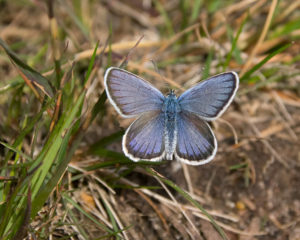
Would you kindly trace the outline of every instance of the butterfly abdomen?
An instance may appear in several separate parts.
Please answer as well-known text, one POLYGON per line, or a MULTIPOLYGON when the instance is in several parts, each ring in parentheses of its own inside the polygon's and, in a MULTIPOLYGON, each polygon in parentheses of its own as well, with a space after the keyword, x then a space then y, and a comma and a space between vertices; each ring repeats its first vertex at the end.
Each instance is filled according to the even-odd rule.
POLYGON ((180 113, 180 108, 176 97, 174 93, 172 91, 165 99, 163 107, 163 109, 165 120, 165 129, 164 133, 165 143, 165 150, 166 156, 164 157, 168 160, 172 160, 173 159, 173 155, 176 147, 177 137, 177 125, 176 120, 177 122, 177 115, 179 111, 180 113))

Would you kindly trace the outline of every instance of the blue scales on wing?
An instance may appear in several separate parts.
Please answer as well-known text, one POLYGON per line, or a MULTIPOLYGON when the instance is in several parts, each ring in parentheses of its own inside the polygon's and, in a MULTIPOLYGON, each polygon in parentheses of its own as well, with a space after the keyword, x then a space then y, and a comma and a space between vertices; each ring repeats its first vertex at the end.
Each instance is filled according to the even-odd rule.
POLYGON ((178 114, 177 119, 177 132, 178 136, 177 139, 177 143, 175 151, 175 156, 177 160, 193 165, 197 165, 204 164, 210 161, 214 156, 216 152, 217 148, 217 142, 215 137, 212 131, 207 122, 203 120, 198 116, 189 112, 183 111, 178 114))
POLYGON ((196 114, 203 119, 210 121, 215 119, 221 115, 224 112, 231 102, 238 88, 239 82, 238 75, 234 72, 227 72, 215 76, 199 83, 193 87, 183 93, 178 99, 179 104, 182 110, 188 111, 196 114))
POLYGON ((126 156, 130 158, 135 161, 144 160, 156 161, 160 161, 164 156, 165 147, 164 144, 164 114, 160 111, 151 111, 143 114, 136 120, 132 123, 128 129, 123 137, 123 150, 126 156))
POLYGON ((108 97, 111 102, 118 111, 123 117, 134 117, 139 115, 145 112, 152 111, 161 110, 164 98, 163 94, 149 83, 141 78, 131 73, 121 69, 112 67, 107 70, 104 79, 104 81, 107 92, 108 97))

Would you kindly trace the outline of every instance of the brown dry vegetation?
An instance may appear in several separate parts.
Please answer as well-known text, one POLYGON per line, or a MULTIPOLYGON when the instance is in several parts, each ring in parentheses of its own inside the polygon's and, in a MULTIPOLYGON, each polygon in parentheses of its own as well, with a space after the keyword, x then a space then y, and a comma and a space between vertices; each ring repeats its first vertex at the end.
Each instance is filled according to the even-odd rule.
MULTIPOLYGON (((214 1, 216 6, 208 1, 203 1, 199 13, 192 19, 191 2, 178 0, 144 1, 54 1, 54 16, 58 26, 51 35, 47 4, 42 1, 24 1, 0 1, 0 37, 16 52, 18 56, 54 83, 53 56, 61 60, 62 71, 68 71, 73 61, 77 61, 73 73, 79 85, 87 69, 96 41, 100 43, 99 54, 107 41, 110 32, 111 51, 105 50, 98 68, 93 71, 86 98, 82 118, 87 117, 89 111, 103 90, 103 75, 108 63, 118 67, 142 35, 142 40, 130 54, 127 69, 143 76, 165 93, 172 87, 179 94, 205 77, 227 70, 237 71, 242 80, 240 88, 234 101, 221 119, 212 123, 219 145, 218 153, 213 161, 203 166, 187 166, 174 161, 156 165, 153 169, 185 190, 206 209, 231 240, 261 239, 300 240, 300 69, 300 35, 299 28, 291 29, 290 22, 300 22, 300 1, 268 1, 264 0, 224 1, 214 1), (251 75, 245 75, 253 66, 280 47, 290 43, 289 47, 276 55, 251 75), (238 48, 228 63, 223 67, 232 46, 232 40, 245 20, 244 25, 237 43, 238 48), (156 63, 160 74, 156 72, 151 60, 156 63), (57 39, 52 35, 58 30, 57 39)), ((114 230, 126 229, 120 233, 120 239, 194 239, 213 240, 222 239, 202 212, 142 166, 126 164, 117 164, 88 171, 86 167, 107 161, 112 158, 88 153, 89 149, 102 138, 126 128, 132 120, 121 119, 111 105, 107 103, 105 114, 98 117, 84 132, 84 136, 70 163, 63 180, 65 184, 55 190, 37 216, 28 224, 28 236, 44 239, 99 239, 103 236, 108 239, 115 239, 75 207, 75 203, 99 222, 114 230), (62 194, 68 195, 74 203, 66 202, 62 194)), ((22 110, 34 97, 29 88, 24 88, 22 94, 16 88, 7 86, 18 77, 18 73, 2 50, 0 56, 0 138, 9 143, 18 135, 22 110), (19 109, 10 108, 17 100, 19 109)), ((36 149, 42 148, 47 131, 44 127, 37 136, 36 149)), ((107 148, 121 153, 120 135, 107 148)), ((28 136, 22 148, 25 153, 30 154, 32 138, 28 136)), ((33 107, 26 114, 36 114, 33 107)))

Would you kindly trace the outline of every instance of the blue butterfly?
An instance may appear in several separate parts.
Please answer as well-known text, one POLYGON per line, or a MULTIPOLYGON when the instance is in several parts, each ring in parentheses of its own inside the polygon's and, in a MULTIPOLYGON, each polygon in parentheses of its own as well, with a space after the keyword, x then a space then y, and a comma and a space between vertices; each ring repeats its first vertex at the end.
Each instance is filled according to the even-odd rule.
POLYGON ((122 147, 125 155, 134 161, 160 161, 163 159, 171 160, 174 158, 185 163, 192 165, 199 165, 207 163, 213 159, 217 150, 217 141, 210 127, 206 121, 211 121, 216 119, 225 111, 232 101, 238 88, 239 82, 238 75, 234 72, 228 72, 217 75, 199 83, 186 91, 182 95, 177 98, 173 90, 166 96, 148 82, 138 76, 119 68, 111 67, 106 72, 104 78, 105 87, 108 98, 120 115, 126 118, 138 117, 127 129, 122 142, 122 147))

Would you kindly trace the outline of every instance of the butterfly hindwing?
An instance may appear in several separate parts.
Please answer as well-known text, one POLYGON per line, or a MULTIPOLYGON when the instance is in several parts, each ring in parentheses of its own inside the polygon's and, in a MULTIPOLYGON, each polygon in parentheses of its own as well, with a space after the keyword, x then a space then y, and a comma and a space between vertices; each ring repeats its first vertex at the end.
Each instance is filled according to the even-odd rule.
POLYGON ((221 115, 226 109, 229 105, 233 99, 238 88, 239 82, 238 75, 234 72, 227 72, 215 76, 201 82, 184 92, 178 99, 179 104, 182 109, 194 113, 198 115, 203 119, 210 121, 215 119, 221 115))
POLYGON ((183 111, 178 114, 177 119, 177 143, 175 151, 175 158, 178 160, 191 165, 199 165, 204 164, 212 160, 216 153, 217 149, 217 142, 215 137, 212 131, 207 122, 203 120, 195 114, 183 111))
POLYGON ((131 73, 119 68, 111 67, 106 72, 104 79, 105 86, 108 97, 112 104, 123 117, 134 117, 140 114, 148 111, 152 111, 161 110, 164 99, 164 97, 161 92, 154 87, 149 83, 141 78, 131 73))
POLYGON ((123 150, 126 156, 135 161, 143 160, 154 161, 160 161, 164 156, 165 147, 164 146, 164 114, 160 111, 151 111, 143 114, 136 120, 130 125, 123 137, 123 150))

